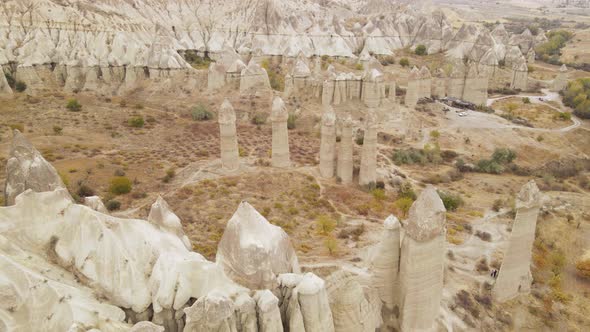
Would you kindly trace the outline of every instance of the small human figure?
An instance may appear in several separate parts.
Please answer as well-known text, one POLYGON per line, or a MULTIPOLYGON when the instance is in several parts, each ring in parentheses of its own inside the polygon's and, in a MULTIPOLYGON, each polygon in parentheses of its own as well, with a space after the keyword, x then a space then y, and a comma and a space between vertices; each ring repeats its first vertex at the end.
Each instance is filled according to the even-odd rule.
POLYGON ((498 270, 494 269, 493 271, 492 269, 491 276, 492 278, 496 279, 498 275, 498 270))

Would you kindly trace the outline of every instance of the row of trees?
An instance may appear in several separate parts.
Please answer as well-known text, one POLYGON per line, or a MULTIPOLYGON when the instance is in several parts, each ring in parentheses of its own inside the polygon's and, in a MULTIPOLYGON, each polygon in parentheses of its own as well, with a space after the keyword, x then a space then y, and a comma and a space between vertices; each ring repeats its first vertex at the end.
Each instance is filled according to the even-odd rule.
POLYGON ((574 109, 574 114, 581 118, 586 119, 590 119, 590 78, 583 78, 575 80, 569 83, 567 88, 563 92, 563 100, 564 104, 574 109))

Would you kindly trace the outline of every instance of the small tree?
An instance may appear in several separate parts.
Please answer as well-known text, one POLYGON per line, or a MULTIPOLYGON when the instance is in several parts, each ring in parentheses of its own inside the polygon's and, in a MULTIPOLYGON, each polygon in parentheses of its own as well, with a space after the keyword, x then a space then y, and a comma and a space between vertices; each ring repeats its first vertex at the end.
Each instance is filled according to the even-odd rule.
POLYGON ((82 105, 79 103, 77 99, 70 99, 67 104, 66 107, 69 111, 74 112, 78 112, 82 110, 82 105))
POLYGON ((408 67, 410 64, 409 60, 406 58, 401 58, 399 62, 399 64, 403 67, 408 67))
POLYGON ((420 56, 427 55, 427 50, 425 45, 417 45, 415 49, 415 54, 420 56))
POLYGON ((414 201, 411 198, 407 197, 402 197, 394 202, 394 206, 401 212, 403 217, 406 217, 414 201))

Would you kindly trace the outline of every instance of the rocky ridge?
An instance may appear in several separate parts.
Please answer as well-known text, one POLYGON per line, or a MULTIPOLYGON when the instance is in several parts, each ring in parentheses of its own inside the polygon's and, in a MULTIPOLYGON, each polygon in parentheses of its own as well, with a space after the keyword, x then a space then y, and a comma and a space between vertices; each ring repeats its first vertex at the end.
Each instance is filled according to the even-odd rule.
MULTIPOLYGON (((193 69, 183 56, 188 52, 214 57, 230 47, 244 57, 254 54, 294 57, 302 54, 306 57, 323 56, 355 57, 361 54, 389 55, 399 49, 424 44, 429 53, 444 52, 455 58, 469 57, 474 61, 495 65, 506 57, 507 49, 516 46, 524 55, 543 38, 526 32, 521 35, 510 36, 501 25, 492 31, 468 23, 456 31, 441 11, 426 13, 405 5, 381 5, 376 13, 374 1, 304 2, 268 0, 253 0, 245 1, 229 0, 212 2, 199 0, 182 1, 178 0, 169 1, 155 0, 122 2, 108 0, 88 1, 29 0, 25 1, 7 0, 0 7, 0 61, 5 73, 26 83, 30 91, 62 86, 67 91, 89 90, 105 93, 120 93, 134 89, 146 80, 157 81, 170 89, 174 82, 182 81, 187 92, 200 84, 193 69)), ((10 87, 3 79, 0 83, 0 93, 9 94, 10 87)), ((235 57, 226 67, 241 59, 235 57)))

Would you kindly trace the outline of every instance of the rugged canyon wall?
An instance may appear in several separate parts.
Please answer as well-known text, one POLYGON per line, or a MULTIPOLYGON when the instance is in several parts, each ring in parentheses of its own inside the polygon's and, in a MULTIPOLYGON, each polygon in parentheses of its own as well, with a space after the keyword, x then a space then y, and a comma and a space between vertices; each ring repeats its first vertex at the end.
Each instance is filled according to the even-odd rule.
MULTIPOLYGON (((542 33, 537 37, 526 31, 520 35, 510 35, 501 24, 492 31, 465 23, 457 32, 441 11, 425 13, 406 6, 386 4, 376 13, 371 2, 350 2, 302 3, 295 1, 258 0, 248 1, 228 0, 212 2, 172 0, 163 5, 160 0, 149 0, 136 3, 104 1, 80 1, 79 5, 71 6, 57 0, 6 0, 0 10, 0 65, 14 78, 26 83, 29 94, 61 87, 69 92, 90 91, 105 94, 125 93, 139 88, 175 91, 180 87, 186 92, 206 86, 214 90, 235 79, 245 68, 239 62, 254 54, 264 56, 306 57, 321 56, 353 57, 364 54, 391 55, 397 50, 422 44, 426 46, 429 53, 444 52, 451 58, 467 59, 493 67, 504 58, 508 66, 512 65, 509 55, 529 56, 535 45, 544 41, 542 33), (190 53, 209 56, 223 63, 225 72, 215 64, 209 68, 209 74, 195 72, 189 63, 190 53), (220 56, 230 48, 244 58, 226 58, 220 56)), ((305 78, 308 71, 302 63, 297 63, 292 79, 295 86, 309 85, 305 78)), ((13 90, 6 79, 0 79, 0 94, 7 95, 13 90)), ((246 72, 256 77, 261 71, 252 67, 246 72)))

